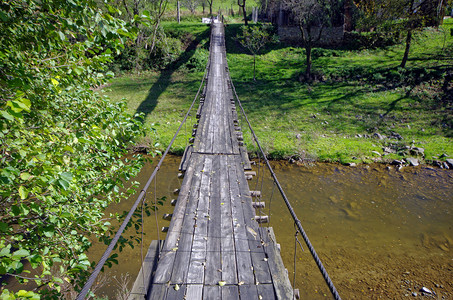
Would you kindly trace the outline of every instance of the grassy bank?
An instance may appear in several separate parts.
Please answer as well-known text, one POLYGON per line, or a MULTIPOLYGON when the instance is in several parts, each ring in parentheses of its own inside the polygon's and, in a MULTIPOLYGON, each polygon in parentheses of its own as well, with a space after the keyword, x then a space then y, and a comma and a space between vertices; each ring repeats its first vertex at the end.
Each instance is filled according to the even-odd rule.
MULTIPOLYGON (((244 107, 253 126, 266 151, 273 158, 295 157, 325 161, 354 162, 387 161, 417 154, 407 148, 423 148, 425 161, 437 160, 444 155, 453 155, 452 107, 453 39, 449 32, 453 25, 453 19, 448 19, 441 30, 428 29, 418 35, 413 44, 407 70, 397 69, 405 47, 399 45, 383 49, 368 50, 314 49, 314 67, 318 80, 310 83, 299 82, 299 75, 304 69, 304 49, 279 44, 271 47, 257 59, 257 82, 252 81, 252 59, 232 38, 240 28, 240 24, 230 24, 227 28, 227 56, 232 78, 244 107)), ((161 148, 168 144, 197 91, 208 54, 208 27, 194 23, 166 23, 165 27, 171 31, 191 32, 190 45, 177 62, 162 72, 127 75, 113 80, 107 93, 114 101, 127 97, 130 111, 145 113, 147 127, 155 129, 156 135, 151 133, 147 140, 161 148)), ((179 136, 172 150, 178 154, 185 147, 195 120, 191 118, 185 131, 179 136)), ((254 150, 248 134, 244 134, 249 150, 254 150)))

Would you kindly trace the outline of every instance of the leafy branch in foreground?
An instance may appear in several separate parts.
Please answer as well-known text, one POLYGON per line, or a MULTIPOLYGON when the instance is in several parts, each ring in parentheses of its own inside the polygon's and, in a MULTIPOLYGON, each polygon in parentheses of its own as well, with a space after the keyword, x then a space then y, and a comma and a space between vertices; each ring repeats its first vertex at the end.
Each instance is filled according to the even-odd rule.
POLYGON ((140 170, 143 159, 123 159, 132 140, 144 132, 141 123, 126 113, 125 103, 114 104, 94 91, 113 73, 104 72, 106 64, 112 60, 112 53, 121 51, 124 41, 135 38, 134 26, 111 16, 119 11, 107 3, 104 10, 100 10, 93 1, 85 0, 60 1, 56 0, 38 1, 7 0, 0 3, 0 134, 0 276, 16 278, 21 283, 34 281, 32 290, 13 293, 3 287, 2 298, 34 298, 38 294, 61 297, 61 285, 69 283, 77 287, 90 267, 90 263, 85 253, 90 246, 90 234, 100 238, 108 229, 110 224, 102 220, 104 210, 110 202, 119 200, 128 195, 119 188, 140 170), (50 271, 55 267, 60 268, 62 276, 50 271))

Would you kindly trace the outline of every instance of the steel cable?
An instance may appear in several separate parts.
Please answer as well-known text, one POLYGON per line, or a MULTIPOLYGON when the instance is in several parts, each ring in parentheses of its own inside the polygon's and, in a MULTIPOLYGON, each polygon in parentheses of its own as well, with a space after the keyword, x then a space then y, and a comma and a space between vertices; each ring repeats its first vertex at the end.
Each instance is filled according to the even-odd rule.
POLYGON ((241 110, 253 136, 253 138, 257 145, 270 172, 272 177, 278 188, 293 219, 307 246, 321 273, 333 296, 335 300, 340 300, 341 298, 336 289, 331 279, 322 263, 320 259, 303 228, 301 223, 296 214, 290 203, 273 170, 262 148, 247 116, 240 100, 237 95, 233 82, 231 80, 231 85, 238 104, 239 104, 241 110))
POLYGON ((139 204, 143 199, 150 185, 156 174, 159 170, 165 158, 179 133, 182 127, 185 123, 199 95, 205 81, 206 76, 210 65, 210 55, 200 86, 196 95, 192 103, 180 125, 168 146, 162 156, 159 162, 144 187, 141 191, 137 199, 120 227, 109 245, 99 261, 82 289, 76 299, 81 300, 85 299, 89 291, 104 265, 117 243, 120 237, 130 220, 133 214, 136 210, 139 204))

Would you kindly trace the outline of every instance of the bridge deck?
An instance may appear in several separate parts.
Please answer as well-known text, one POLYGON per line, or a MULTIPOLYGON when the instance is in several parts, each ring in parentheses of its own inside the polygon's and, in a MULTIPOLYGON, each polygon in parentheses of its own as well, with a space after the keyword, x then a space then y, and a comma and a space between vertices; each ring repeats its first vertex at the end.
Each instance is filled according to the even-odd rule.
POLYGON ((211 60, 205 96, 200 102, 199 120, 192 150, 187 151, 180 168, 185 169, 185 174, 165 242, 161 250, 160 257, 157 262, 157 244, 153 243, 148 253, 144 272, 151 279, 143 285, 142 274, 138 276, 131 295, 133 299, 292 299, 293 293, 271 229, 261 228, 255 220, 255 211, 252 205, 252 198, 243 169, 249 169, 249 163, 240 142, 241 134, 236 124, 237 120, 231 89, 228 84, 229 77, 225 53, 223 24, 213 24, 211 36, 211 60))

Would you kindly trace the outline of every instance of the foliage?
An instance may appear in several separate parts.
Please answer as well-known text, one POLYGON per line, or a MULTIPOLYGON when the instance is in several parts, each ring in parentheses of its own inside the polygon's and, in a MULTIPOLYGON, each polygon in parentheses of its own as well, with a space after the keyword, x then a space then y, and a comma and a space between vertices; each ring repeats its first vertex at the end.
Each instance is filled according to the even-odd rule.
POLYGON ((278 40, 277 36, 273 32, 273 26, 266 24, 259 24, 255 26, 243 26, 241 34, 237 36, 237 40, 241 43, 242 46, 246 48, 252 53, 254 62, 253 67, 253 80, 256 81, 256 55, 258 55, 263 47, 267 44, 278 40))
POLYGON ((143 69, 147 69, 157 64, 157 68, 162 67, 159 63, 166 60, 165 55, 166 57, 169 43, 171 48, 173 45, 171 40, 168 40, 161 26, 162 19, 166 11, 168 4, 168 0, 154 0, 150 1, 134 0, 124 0, 119 7, 119 12, 117 17, 126 21, 133 20, 137 31, 136 39, 127 44, 127 51, 123 55, 116 57, 112 69, 121 70, 134 70, 139 71, 143 69))
POLYGON ((428 26, 438 26, 442 17, 439 13, 445 5, 452 1, 435 0, 437 1, 427 0, 418 1, 414 0, 358 0, 354 2, 362 11, 364 15, 361 21, 361 27, 365 29, 376 29, 381 32, 395 34, 405 34, 405 42, 406 48, 401 61, 400 67, 405 68, 409 55, 413 34, 414 32, 419 31, 428 26))
POLYGON ((200 3, 200 1, 198 0, 182 0, 182 4, 188 9, 189 9, 192 14, 194 14, 197 7, 200 3))
MULTIPOLYGON (((76 288, 91 266, 85 252, 91 246, 90 235, 101 236, 109 229, 109 221, 103 218, 103 211, 110 202, 119 200, 129 193, 119 191, 123 184, 139 171, 142 164, 140 159, 122 159, 134 138, 143 132, 141 123, 125 111, 125 103, 113 103, 95 91, 96 87, 103 85, 112 73, 104 73, 106 64, 111 61, 113 53, 119 53, 126 41, 135 37, 134 27, 112 16, 119 11, 106 2, 103 12, 90 0, 55 1, 27 1, 11 0, 0 3, 0 57, 0 86, 1 92, 0 115, 0 275, 13 277, 21 282, 34 281, 34 292, 58 295, 62 285, 69 283, 76 288), (59 272, 51 272, 51 268, 58 268, 59 272)), ((4 288, 2 298, 31 298, 36 297, 32 291, 21 291, 11 294, 4 288)))
POLYGON ((293 17, 300 30, 303 42, 306 52, 306 66, 305 77, 307 80, 311 80, 311 72, 312 62, 311 51, 315 43, 319 41, 321 38, 324 28, 330 25, 335 10, 339 10, 342 1, 324 0, 283 0, 283 5, 292 12, 293 17))

